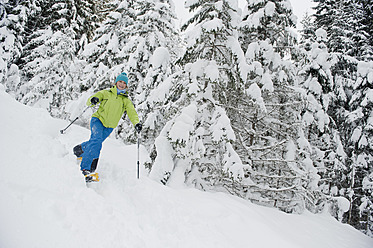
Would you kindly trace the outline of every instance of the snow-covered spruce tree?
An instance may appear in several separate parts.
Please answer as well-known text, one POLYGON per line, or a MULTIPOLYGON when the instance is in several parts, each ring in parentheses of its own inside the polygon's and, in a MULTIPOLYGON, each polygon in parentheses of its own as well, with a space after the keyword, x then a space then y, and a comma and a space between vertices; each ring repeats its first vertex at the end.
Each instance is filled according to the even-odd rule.
POLYGON ((311 44, 315 41, 316 35, 315 36, 316 28, 313 23, 312 18, 312 16, 307 13, 306 13, 302 20, 301 19, 302 28, 303 29, 299 30, 300 36, 300 42, 298 42, 302 45, 302 49, 303 49, 306 51, 310 51, 311 49, 311 44))
POLYGON ((7 30, 6 24, 7 18, 7 12, 5 6, 6 3, 2 1, 0 4, 0 26, 1 30, 0 35, 0 56, 1 54, 0 61, 0 81, 3 85, 4 84, 3 80, 5 79, 7 72, 8 67, 8 63, 7 60, 2 59, 11 57, 9 53, 5 52, 10 49, 6 47, 3 47, 8 43, 4 40, 6 40, 6 38, 12 35, 15 36, 11 31, 7 30))
MULTIPOLYGON (((366 17, 369 12, 369 4, 359 0, 343 0, 339 1, 325 0, 314 0, 318 3, 315 8, 316 12, 314 15, 317 26, 327 31, 328 37, 326 43, 330 51, 354 57, 360 60, 364 57, 367 58, 372 51, 368 44, 371 44, 368 26, 366 17)), ((372 6, 370 5, 370 11, 372 6)))
POLYGON ((26 44, 21 59, 20 67, 22 71, 21 86, 17 91, 17 97, 22 103, 30 105, 39 105, 49 110, 52 116, 63 116, 63 107, 68 100, 76 97, 79 87, 74 80, 74 71, 77 63, 76 56, 76 48, 75 33, 72 28, 75 24, 76 15, 73 1, 40 1, 39 10, 31 21, 39 25, 25 37, 26 44))
MULTIPOLYGON (((175 61, 178 57, 180 52, 181 39, 176 27, 176 18, 173 0, 142 0, 134 2, 135 16, 134 21, 129 27, 132 33, 128 35, 128 41, 122 50, 126 55, 125 67, 131 82, 129 86, 133 96, 133 100, 140 118, 144 125, 142 133, 142 143, 146 145, 149 149, 153 146, 155 138, 160 132, 166 121, 163 111, 163 106, 165 99, 165 92, 170 85, 170 79, 167 78, 175 71, 175 61)), ((132 124, 126 120, 122 120, 119 125, 115 133, 126 142, 136 142, 136 136, 132 124)))
POLYGON ((291 62, 285 59, 284 56, 290 54, 290 48, 295 44, 295 36, 291 29, 295 24, 295 20, 289 1, 248 1, 240 28, 240 39, 248 65, 244 89, 245 95, 240 96, 238 91, 231 99, 236 99, 236 104, 228 111, 237 139, 235 143, 236 150, 246 166, 244 170, 245 178, 242 182, 243 188, 239 193, 244 197, 260 204, 276 207, 287 212, 300 212, 307 208, 313 210, 317 199, 317 186, 318 176, 312 162, 304 151, 307 141, 302 133, 300 115, 303 107, 301 95, 295 89, 296 84, 295 69, 291 62))
POLYGON ((358 229, 371 236, 373 232, 373 186, 373 131, 373 62, 366 62, 360 61, 357 66, 357 80, 352 82, 350 86, 353 88, 352 96, 349 102, 351 110, 347 115, 347 120, 345 125, 348 136, 346 140, 345 148, 349 158, 347 165, 349 170, 347 177, 348 187, 344 193, 350 201, 351 206, 349 212, 344 217, 344 221, 352 225, 358 229))
POLYGON ((334 179, 343 176, 345 165, 344 167, 346 157, 336 124, 329 115, 329 105, 342 95, 336 96, 337 92, 344 92, 339 85, 335 85, 331 70, 336 62, 336 57, 329 53, 325 43, 327 36, 326 31, 322 29, 317 29, 314 37, 304 38, 301 39, 300 48, 304 60, 300 60, 298 64, 300 80, 299 86, 304 90, 305 107, 302 113, 303 132, 308 142, 309 159, 313 162, 322 178, 319 185, 323 195, 320 200, 321 205, 319 207, 320 210, 328 200, 331 205, 331 209, 335 217, 339 216, 342 208, 339 208, 337 198, 332 197, 340 197, 339 190, 341 187, 340 181, 334 179))
POLYGON ((132 4, 128 0, 123 1, 116 1, 105 4, 106 18, 96 31, 92 42, 88 43, 79 54, 79 58, 88 62, 82 77, 82 90, 84 91, 90 88, 94 91, 103 89, 111 86, 114 82, 115 77, 125 70, 128 54, 122 51, 132 34, 131 27, 134 21, 135 11, 132 4))
POLYGON ((241 30, 241 38, 242 47, 245 53, 248 46, 252 41, 261 40, 263 41, 268 39, 270 44, 272 44, 276 51, 282 56, 288 54, 293 45, 296 40, 296 35, 290 30, 296 26, 296 16, 293 14, 291 5, 288 0, 262 0, 264 1, 247 0, 247 5, 243 12, 243 21, 245 28, 241 30))
POLYGON ((362 14, 361 19, 359 19, 358 27, 361 34, 363 35, 360 43, 358 48, 360 52, 361 56, 361 60, 366 61, 372 61, 373 59, 373 2, 369 0, 358 0, 359 5, 360 3, 361 12, 362 14))
POLYGON ((74 8, 76 9, 76 24, 73 28, 76 34, 75 40, 79 40, 78 46, 79 44, 78 50, 83 48, 87 43, 93 40, 94 33, 100 22, 101 21, 100 16, 101 11, 100 7, 103 1, 87 0, 75 0, 75 4, 74 8))
POLYGON ((0 6, 0 83, 4 84, 8 92, 14 93, 16 88, 19 87, 19 70, 16 64, 22 53, 22 37, 24 36, 25 28, 25 24, 29 16, 34 11, 32 8, 32 1, 1 1, 0 6))
POLYGON ((348 39, 344 40, 343 38, 346 37, 346 26, 349 23, 344 23, 348 20, 346 14, 344 11, 345 2, 352 2, 349 0, 336 1, 332 0, 318 0, 314 1, 319 3, 315 8, 316 12, 315 14, 316 22, 319 28, 323 28, 327 33, 328 35, 326 43, 331 52, 340 52, 345 53, 348 46, 350 47, 352 46, 352 40, 348 39))
MULTIPOLYGON (((347 88, 346 85, 348 81, 353 79, 357 69, 356 59, 359 60, 363 57, 362 44, 366 44, 369 37, 363 29, 361 23, 363 19, 363 15, 364 11, 362 9, 363 5, 357 0, 345 0, 341 1, 321 0, 314 0, 319 4, 315 7, 316 13, 314 14, 315 20, 315 25, 316 29, 321 28, 327 32, 327 39, 325 43, 327 45, 329 53, 333 53, 339 58, 331 70, 333 75, 335 84, 339 84, 346 92, 347 88)), ((346 103, 344 98, 339 101, 334 103, 339 110, 334 112, 343 113, 340 110, 345 108, 346 103)), ((342 116, 334 116, 335 120, 338 122, 337 118, 340 118, 341 124, 346 119, 342 116)))
MULTIPOLYGON (((329 114, 336 123, 340 135, 343 148, 347 156, 344 173, 334 178, 340 184, 339 194, 350 200, 350 211, 343 216, 343 222, 346 222, 363 231, 369 233, 370 225, 367 216, 369 212, 369 205, 365 199, 369 199, 372 196, 370 190, 362 190, 362 188, 367 189, 371 165, 369 156, 366 156, 366 150, 360 141, 359 131, 365 130, 370 114, 368 101, 365 102, 366 105, 361 105, 365 94, 371 90, 371 85, 366 73, 361 73, 364 71, 369 71, 369 64, 363 66, 359 59, 369 60, 369 48, 367 49, 368 53, 364 53, 360 48, 364 44, 368 44, 367 39, 369 32, 366 32, 366 20, 363 13, 369 12, 369 10, 362 10, 362 6, 367 7, 367 3, 362 5, 363 1, 341 1, 336 7, 329 1, 317 1, 315 25, 322 28, 326 29, 329 41, 327 44, 330 51, 334 51, 338 59, 336 64, 331 69, 335 85, 339 85, 339 90, 336 94, 346 92, 345 97, 337 97, 330 105, 329 110, 329 114), (340 40, 338 46, 334 44, 335 40, 340 40), (338 16, 333 11, 334 9, 338 9, 338 16), (363 227, 360 223, 365 223, 363 227), (362 79, 366 76, 366 80, 362 79)), ((361 137, 369 137, 362 135, 361 137)))
POLYGON ((232 76, 235 67, 232 63, 233 54, 232 41, 238 44, 237 35, 233 32, 238 20, 237 9, 237 1, 233 0, 229 1, 203 0, 199 1, 187 1, 185 6, 192 10, 196 10, 195 15, 189 20, 184 28, 193 25, 187 33, 187 46, 186 51, 180 62, 184 66, 184 70, 170 90, 170 101, 165 113, 174 113, 155 141, 156 157, 149 176, 166 184, 179 185, 183 184, 192 185, 200 189, 228 190, 225 184, 227 179, 242 175, 242 164, 231 143, 235 138, 230 122, 223 105, 218 100, 220 92, 228 91, 230 86, 236 81, 232 76))

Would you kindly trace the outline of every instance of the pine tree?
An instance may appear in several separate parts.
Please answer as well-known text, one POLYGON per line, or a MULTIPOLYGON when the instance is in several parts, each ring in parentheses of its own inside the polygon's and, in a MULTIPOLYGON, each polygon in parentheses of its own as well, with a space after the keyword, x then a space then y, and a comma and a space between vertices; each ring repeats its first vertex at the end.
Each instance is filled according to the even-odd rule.
POLYGON ((230 73, 234 67, 233 62, 233 44, 238 44, 237 36, 233 29, 238 24, 237 1, 201 1, 192 2, 186 5, 191 11, 198 10, 185 26, 184 30, 193 23, 193 27, 187 34, 187 46, 186 51, 180 62, 184 67, 184 73, 175 78, 175 83, 171 89, 170 100, 166 113, 172 116, 165 126, 155 142, 156 150, 156 156, 149 176, 164 183, 177 185, 184 183, 203 189, 227 190, 226 183, 230 177, 239 177, 242 170, 242 164, 231 143, 235 138, 230 122, 223 105, 219 101, 223 99, 220 93, 228 91, 230 86, 235 84, 230 73))
POLYGON ((372 236, 373 226, 373 211, 372 194, 373 154, 372 144, 373 138, 372 131, 373 119, 373 63, 360 61, 357 67, 357 80, 352 82, 349 86, 353 89, 352 96, 349 102, 351 106, 351 110, 347 114, 347 120, 345 126, 345 148, 349 157, 347 165, 349 174, 346 181, 347 185, 345 195, 350 200, 351 206, 349 212, 344 217, 344 221, 352 225, 363 232, 372 236))
POLYGON ((373 5, 372 1, 368 0, 361 0, 357 1, 359 4, 361 15, 361 19, 359 19, 358 27, 360 32, 358 33, 362 35, 360 41, 361 41, 358 45, 359 54, 361 54, 361 60, 366 61, 372 61, 373 57, 373 5))
POLYGON ((295 26, 295 18, 287 1, 248 1, 247 9, 245 10, 240 30, 240 39, 248 65, 244 89, 244 94, 238 92, 232 99, 238 99, 229 112, 229 116, 236 116, 232 119, 234 131, 238 137, 235 145, 238 153, 246 166, 244 171, 246 176, 242 181, 243 189, 239 193, 245 198, 255 202, 269 206, 273 206, 287 212, 300 212, 307 208, 313 210, 317 197, 317 185, 318 177, 312 162, 304 151, 304 145, 308 142, 302 133, 301 124, 302 99, 300 93, 295 91, 296 82, 295 69, 284 57, 290 53, 296 39, 290 28, 295 26))
POLYGON ((132 34, 131 26, 134 20, 134 13, 133 4, 129 3, 129 1, 121 1, 119 2, 111 2, 102 7, 102 11, 107 12, 106 17, 102 24, 99 28, 95 30, 93 41, 85 45, 83 49, 79 54, 80 59, 87 61, 88 65, 86 67, 82 76, 82 91, 85 91, 90 88, 95 91, 110 87, 114 82, 115 77, 125 70, 125 63, 128 58, 128 54, 123 50, 132 34))
POLYGON ((269 39, 269 42, 281 56, 287 55, 294 44, 296 40, 296 34, 291 29, 291 27, 295 27, 296 22, 296 18, 292 11, 289 1, 278 0, 251 1, 247 0, 248 4, 243 13, 243 18, 241 26, 245 27, 241 31, 241 42, 245 53, 248 46, 252 41, 269 39))
POLYGON ((316 29, 314 25, 312 20, 312 16, 307 13, 306 13, 302 20, 301 19, 302 29, 298 32, 300 32, 300 42, 305 50, 308 51, 311 49, 311 45, 310 43, 315 41, 316 34, 315 36, 316 29))
POLYGON ((315 21, 319 28, 323 28, 327 31, 328 35, 327 45, 331 52, 335 52, 354 57, 360 60, 364 57, 369 56, 372 52, 371 48, 369 48, 369 40, 371 36, 369 33, 369 17, 368 16, 371 10, 372 6, 364 1, 356 0, 343 0, 339 1, 323 0, 315 0, 319 3, 315 8, 316 11, 315 16, 315 21))
POLYGON ((36 104, 48 109, 53 116, 64 116, 63 107, 70 100, 75 98, 78 91, 79 87, 75 81, 75 68, 78 62, 76 58, 77 47, 75 38, 76 34, 73 29, 76 22, 76 14, 73 1, 40 1, 39 8, 28 21, 24 42, 25 42, 24 49, 19 65, 23 73, 22 79, 22 83, 17 92, 18 99, 25 104, 34 105, 36 104))
POLYGON ((305 60, 300 62, 298 65, 300 72, 300 86, 304 91, 305 107, 302 113, 302 118, 304 134, 309 143, 308 146, 309 157, 313 162, 322 178, 319 186, 324 195, 320 196, 323 201, 319 207, 320 209, 326 201, 330 202, 337 218, 339 209, 332 197, 333 196, 340 196, 338 190, 341 186, 339 181, 334 179, 343 175, 346 166, 344 166, 346 157, 336 124, 333 119, 329 114, 330 104, 338 98, 335 92, 343 92, 343 89, 337 88, 341 85, 335 85, 331 69, 337 61, 335 56, 329 53, 325 44, 327 36, 326 31, 321 28, 315 31, 315 36, 301 39, 301 47, 305 55, 305 60), (306 49, 311 46, 310 50, 306 49))
POLYGON ((0 4, 0 75, 0 82, 4 84, 8 92, 14 93, 19 85, 19 72, 18 67, 16 64, 22 53, 22 39, 24 32, 24 26, 32 9, 30 9, 31 1, 2 1, 0 4))
POLYGON ((89 42, 93 39, 94 32, 98 27, 100 20, 100 15, 99 2, 92 0, 75 0, 75 6, 72 8, 76 8, 76 18, 75 25, 72 26, 76 34, 75 40, 79 40, 79 47, 82 48, 89 42))
POLYGON ((371 50, 369 36, 368 26, 366 13, 370 12, 369 4, 364 1, 339 1, 336 5, 333 1, 319 1, 316 7, 315 23, 317 27, 321 27, 327 29, 328 40, 327 45, 329 50, 334 52, 337 58, 337 62, 331 69, 335 85, 339 86, 339 91, 335 92, 337 98, 330 103, 329 114, 335 122, 341 137, 341 143, 346 156, 345 169, 342 174, 336 172, 333 180, 339 184, 337 193, 350 200, 350 210, 344 214, 342 221, 350 224, 366 233, 371 233, 371 204, 369 200, 371 196, 369 185, 371 178, 371 158, 368 154, 370 147, 365 144, 371 138, 369 134, 369 116, 371 116, 371 108, 368 98, 366 94, 371 91, 371 84, 368 76, 371 65, 358 60, 369 61, 371 50))
POLYGON ((308 59, 309 53, 310 52, 312 48, 312 44, 316 41, 316 37, 315 33, 317 29, 314 24, 312 18, 312 16, 307 13, 306 13, 301 21, 302 27, 299 31, 300 36, 298 45, 294 46, 296 48, 291 50, 291 57, 298 68, 302 68, 304 64, 308 63, 308 59))

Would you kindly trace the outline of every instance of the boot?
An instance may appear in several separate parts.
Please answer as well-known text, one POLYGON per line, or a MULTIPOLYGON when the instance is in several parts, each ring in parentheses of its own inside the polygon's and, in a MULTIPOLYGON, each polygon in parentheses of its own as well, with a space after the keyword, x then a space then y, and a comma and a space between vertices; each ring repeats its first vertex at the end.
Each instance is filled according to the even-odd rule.
POLYGON ((87 182, 94 182, 92 181, 98 182, 99 180, 99 178, 98 173, 94 173, 88 170, 82 170, 82 174, 84 175, 86 183, 87 182))

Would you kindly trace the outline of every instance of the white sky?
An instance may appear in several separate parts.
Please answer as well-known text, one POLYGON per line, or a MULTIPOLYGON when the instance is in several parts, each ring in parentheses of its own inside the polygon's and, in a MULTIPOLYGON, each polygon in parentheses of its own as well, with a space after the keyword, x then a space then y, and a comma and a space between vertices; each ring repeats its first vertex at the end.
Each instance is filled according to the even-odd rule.
MULTIPOLYGON (((293 8, 294 13, 298 18, 298 23, 297 28, 300 28, 300 21, 306 12, 312 13, 311 5, 312 6, 316 5, 315 4, 312 0, 290 0, 291 3, 293 8)), ((184 8, 184 4, 185 0, 174 0, 175 5, 176 9, 176 14, 177 14, 179 18, 181 23, 183 23, 187 20, 190 15, 190 13, 184 8)), ((242 9, 244 7, 247 1, 245 0, 238 0, 239 5, 242 9)))
POLYGON ((314 12, 314 10, 310 8, 316 5, 312 0, 290 0, 291 4, 293 8, 293 12, 298 18, 297 28, 299 29, 301 26, 300 27, 300 22, 307 11, 309 14, 314 12))

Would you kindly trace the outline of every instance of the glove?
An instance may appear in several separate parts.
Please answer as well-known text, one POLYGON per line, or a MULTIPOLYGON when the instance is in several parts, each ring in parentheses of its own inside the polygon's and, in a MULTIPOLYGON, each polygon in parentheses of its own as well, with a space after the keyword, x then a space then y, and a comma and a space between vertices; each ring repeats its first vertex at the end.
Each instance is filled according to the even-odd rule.
POLYGON ((90 100, 93 105, 95 105, 99 102, 99 98, 95 97, 92 97, 91 100, 90 100))
POLYGON ((136 129, 137 133, 140 133, 142 129, 142 124, 141 123, 137 123, 135 126, 135 131, 136 129))

